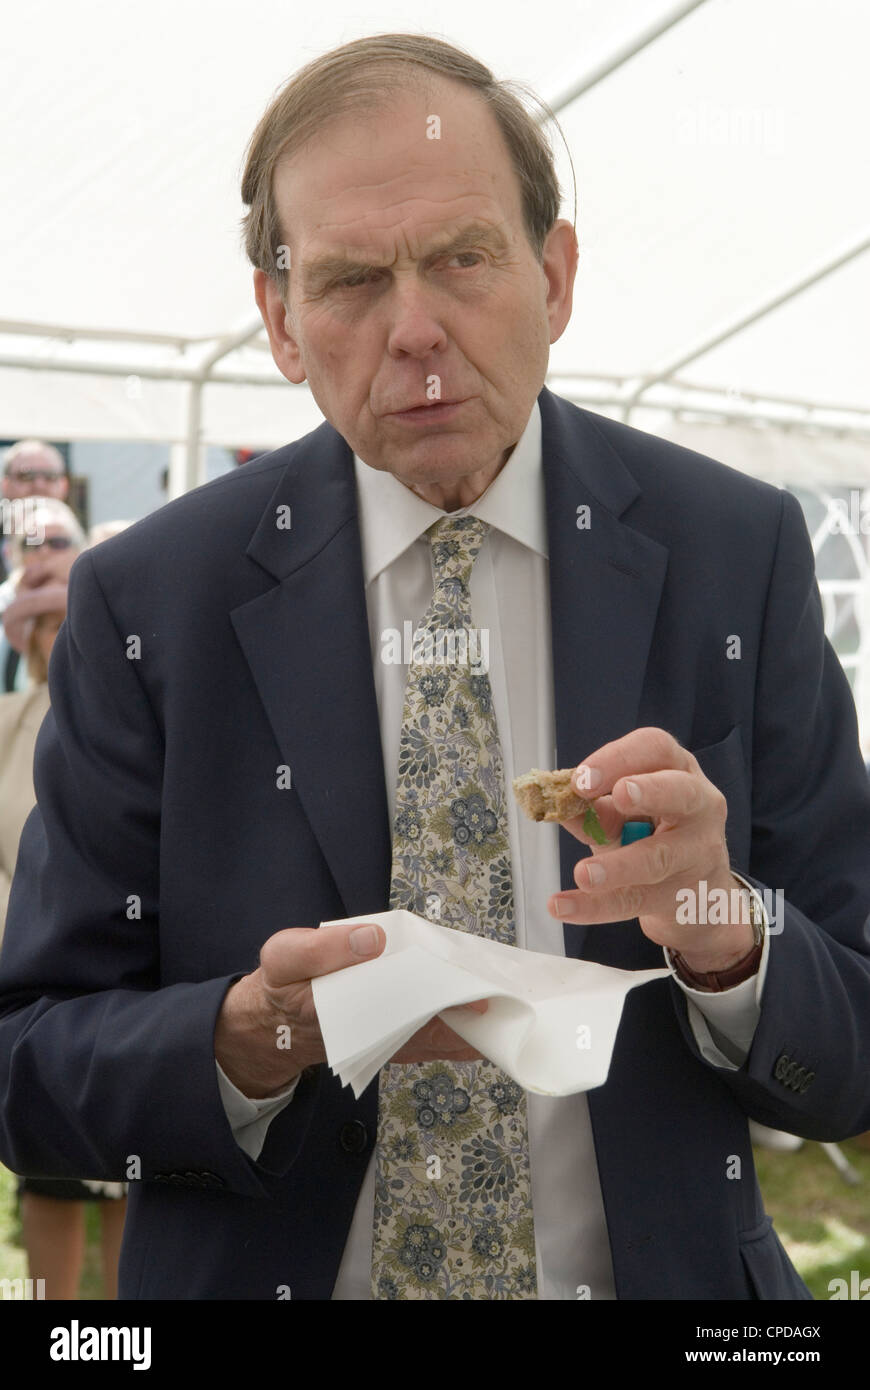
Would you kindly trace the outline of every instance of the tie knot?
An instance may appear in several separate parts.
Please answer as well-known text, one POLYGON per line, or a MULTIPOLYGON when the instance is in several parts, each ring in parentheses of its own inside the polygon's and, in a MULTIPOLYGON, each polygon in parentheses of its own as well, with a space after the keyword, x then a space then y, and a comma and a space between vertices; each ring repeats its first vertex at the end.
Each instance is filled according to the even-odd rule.
POLYGON ((473 516, 467 515, 460 517, 444 517, 428 529, 435 574, 436 586, 451 580, 458 580, 462 588, 467 588, 473 563, 490 528, 488 523, 473 516))

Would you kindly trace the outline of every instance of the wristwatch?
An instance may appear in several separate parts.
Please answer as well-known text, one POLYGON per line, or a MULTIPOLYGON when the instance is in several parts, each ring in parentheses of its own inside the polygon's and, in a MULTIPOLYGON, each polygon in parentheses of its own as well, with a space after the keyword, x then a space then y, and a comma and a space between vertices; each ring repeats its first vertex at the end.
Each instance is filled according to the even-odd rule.
POLYGON ((746 956, 724 971, 696 972, 689 967, 679 952, 667 951, 677 976, 686 984, 693 988, 710 992, 721 992, 745 981, 757 972, 761 959, 765 935, 769 925, 763 901, 752 885, 732 869, 731 873, 743 886, 748 896, 751 923, 753 930, 753 946, 746 956))

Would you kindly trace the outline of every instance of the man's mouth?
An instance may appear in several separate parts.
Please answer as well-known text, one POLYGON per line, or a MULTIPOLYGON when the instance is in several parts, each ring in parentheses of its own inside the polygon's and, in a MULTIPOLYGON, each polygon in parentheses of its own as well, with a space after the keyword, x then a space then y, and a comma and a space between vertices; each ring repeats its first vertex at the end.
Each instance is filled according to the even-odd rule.
POLYGON ((461 408, 471 398, 461 398, 456 400, 446 401, 428 401, 404 408, 398 411, 390 412, 389 418, 412 421, 423 420, 428 420, 433 423, 437 420, 445 420, 458 413, 461 408))

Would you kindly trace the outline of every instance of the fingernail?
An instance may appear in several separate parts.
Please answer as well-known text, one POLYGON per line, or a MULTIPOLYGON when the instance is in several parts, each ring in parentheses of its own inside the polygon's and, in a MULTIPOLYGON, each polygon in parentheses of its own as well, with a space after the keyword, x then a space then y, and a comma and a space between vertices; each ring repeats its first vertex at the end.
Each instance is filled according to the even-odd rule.
POLYGON ((360 956, 369 956, 376 951, 378 944, 378 936, 375 926, 368 925, 359 927, 352 931, 349 937, 349 943, 353 952, 360 956))
POLYGON ((570 906, 570 900, 560 896, 556 896, 551 899, 550 910, 556 917, 561 917, 567 914, 570 906))
POLYGON ((603 866, 599 863, 591 861, 586 864, 586 870, 590 883, 594 885, 598 885, 604 881, 606 877, 606 872, 603 866))
POLYGON ((641 799, 641 791, 637 783, 628 780, 625 784, 626 789, 632 801, 636 803, 641 799))
POLYGON ((574 772, 572 782, 574 789, 579 792, 594 789, 602 781, 602 774, 600 770, 582 763, 574 772))

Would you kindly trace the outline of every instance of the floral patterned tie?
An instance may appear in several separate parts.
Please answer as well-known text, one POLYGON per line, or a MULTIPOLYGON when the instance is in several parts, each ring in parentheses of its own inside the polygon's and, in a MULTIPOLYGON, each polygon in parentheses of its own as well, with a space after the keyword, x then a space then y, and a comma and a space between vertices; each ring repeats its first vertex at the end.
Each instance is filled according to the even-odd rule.
MULTIPOLYGON (((490 1062, 439 1063, 387 1065, 380 1072, 372 1278, 374 1299, 536 1299, 537 1287, 525 1092, 490 1062)), ((502 755, 489 680, 472 637, 469 585, 472 566, 490 526, 476 517, 445 517, 428 530, 436 582, 431 603, 416 633, 406 686, 398 766, 390 907, 407 909, 451 927, 515 944, 515 920, 502 755)))

